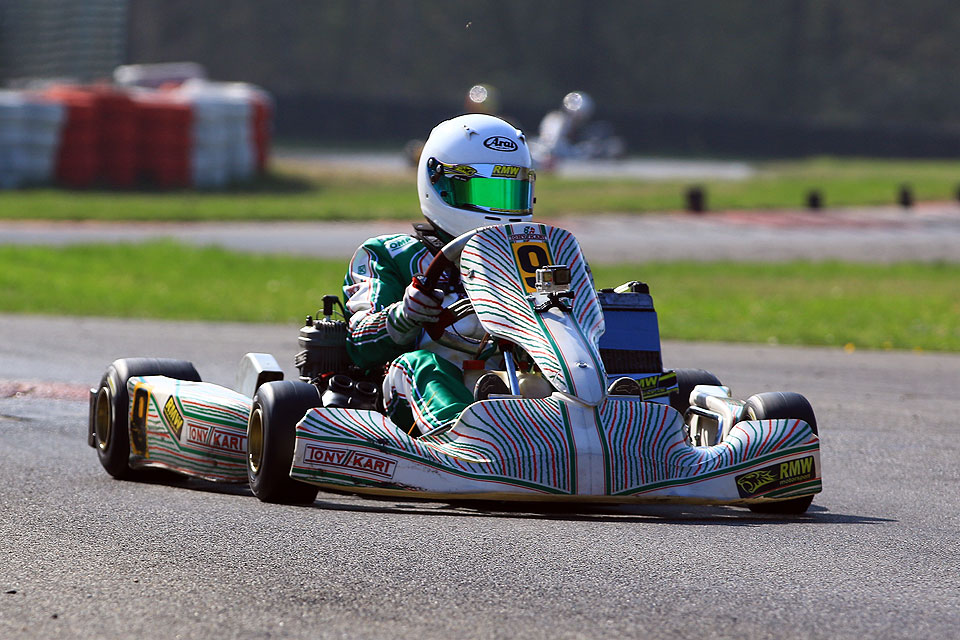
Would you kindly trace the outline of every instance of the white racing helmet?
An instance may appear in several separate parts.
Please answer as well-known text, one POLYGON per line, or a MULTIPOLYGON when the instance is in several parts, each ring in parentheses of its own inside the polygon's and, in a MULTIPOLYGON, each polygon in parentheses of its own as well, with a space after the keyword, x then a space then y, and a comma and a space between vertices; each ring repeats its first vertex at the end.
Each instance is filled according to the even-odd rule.
POLYGON ((434 227, 453 237, 482 226, 512 222, 528 222, 532 219, 535 177, 530 153, 523 133, 503 120, 486 114, 467 114, 442 122, 434 128, 424 146, 419 160, 417 184, 422 213, 434 227))

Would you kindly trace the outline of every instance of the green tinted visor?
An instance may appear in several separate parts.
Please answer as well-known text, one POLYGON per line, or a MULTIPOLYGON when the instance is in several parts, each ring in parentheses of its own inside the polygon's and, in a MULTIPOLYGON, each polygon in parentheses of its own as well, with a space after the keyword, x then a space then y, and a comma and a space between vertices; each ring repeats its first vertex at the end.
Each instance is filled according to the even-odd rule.
POLYGON ((526 167, 490 164, 456 165, 442 163, 431 157, 427 164, 430 180, 440 197, 449 205, 457 208, 497 213, 520 214, 532 214, 535 171, 526 167))

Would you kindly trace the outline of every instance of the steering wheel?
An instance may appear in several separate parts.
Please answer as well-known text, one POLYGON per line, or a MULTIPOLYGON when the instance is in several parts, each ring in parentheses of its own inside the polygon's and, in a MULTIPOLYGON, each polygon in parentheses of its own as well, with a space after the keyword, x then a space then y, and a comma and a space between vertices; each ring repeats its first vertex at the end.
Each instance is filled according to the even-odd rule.
MULTIPOLYGON (((422 276, 415 276, 413 282, 416 288, 432 296, 444 272, 451 268, 457 268, 460 256, 466 243, 476 234, 477 230, 471 230, 450 241, 435 255, 422 276)), ((424 324, 424 328, 429 336, 434 340, 438 340, 443 334, 446 328, 460 320, 474 313, 472 304, 468 297, 455 302, 441 310, 436 322, 424 324)))

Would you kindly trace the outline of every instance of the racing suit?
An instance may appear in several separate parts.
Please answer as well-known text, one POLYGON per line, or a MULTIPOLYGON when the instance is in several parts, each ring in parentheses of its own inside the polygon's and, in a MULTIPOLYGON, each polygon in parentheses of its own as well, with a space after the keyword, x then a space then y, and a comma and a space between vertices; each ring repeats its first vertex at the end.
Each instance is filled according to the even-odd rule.
MULTIPOLYGON (((367 240, 355 252, 344 280, 343 290, 346 308, 349 314, 347 350, 354 363, 368 371, 388 364, 383 384, 384 405, 388 415, 399 428, 417 436, 455 420, 466 406, 473 401, 473 395, 462 383, 462 361, 472 356, 432 342, 420 326, 409 321, 403 314, 403 296, 414 275, 424 273, 433 258, 431 251, 422 240, 406 234, 380 236, 367 240)), ((473 316, 454 325, 461 332, 474 336, 484 334, 473 316)), ((445 303, 459 298, 445 277, 439 282, 446 295, 445 303)))

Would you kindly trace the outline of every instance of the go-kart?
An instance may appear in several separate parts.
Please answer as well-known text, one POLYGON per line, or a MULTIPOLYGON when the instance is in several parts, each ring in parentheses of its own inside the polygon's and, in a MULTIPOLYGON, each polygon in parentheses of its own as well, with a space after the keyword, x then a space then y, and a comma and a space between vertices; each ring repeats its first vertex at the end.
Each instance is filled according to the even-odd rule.
POLYGON ((367 378, 345 357, 346 322, 334 319, 333 301, 326 300, 323 314, 300 330, 299 381, 287 381, 271 355, 247 354, 241 362, 237 390, 202 382, 190 363, 156 359, 130 359, 114 361, 90 397, 89 442, 111 476, 130 477, 157 468, 216 481, 248 481, 255 496, 266 502, 311 503, 319 489, 443 500, 485 500, 614 503, 669 502, 738 505, 762 512, 802 513, 822 487, 817 422, 810 404, 798 393, 772 392, 737 400, 710 372, 694 369, 663 370, 656 314, 647 286, 637 282, 597 292, 578 243, 570 232, 544 224, 510 224, 474 230, 450 242, 434 258, 419 284, 431 291, 451 271, 458 273, 466 297, 446 309, 428 331, 441 344, 445 328, 474 313, 486 334, 476 353, 495 343, 499 372, 508 390, 471 403, 455 422, 417 436, 403 432, 381 410, 376 377, 367 378), (540 385, 520 384, 533 375, 540 385))

